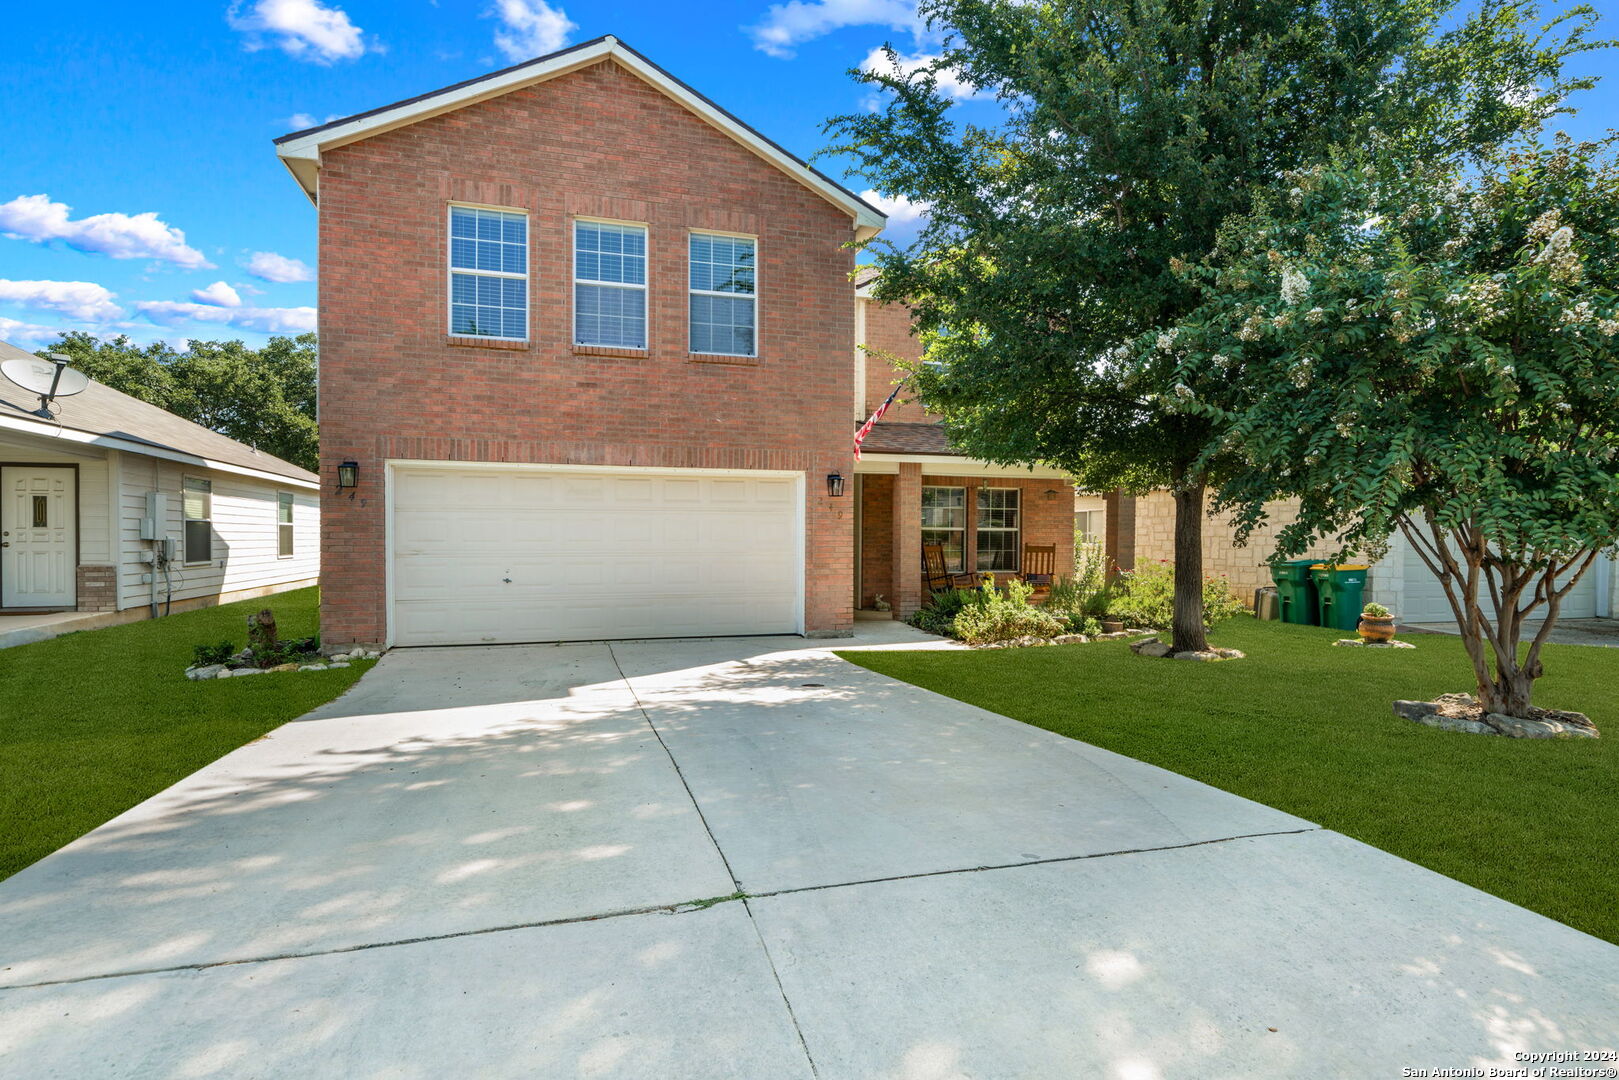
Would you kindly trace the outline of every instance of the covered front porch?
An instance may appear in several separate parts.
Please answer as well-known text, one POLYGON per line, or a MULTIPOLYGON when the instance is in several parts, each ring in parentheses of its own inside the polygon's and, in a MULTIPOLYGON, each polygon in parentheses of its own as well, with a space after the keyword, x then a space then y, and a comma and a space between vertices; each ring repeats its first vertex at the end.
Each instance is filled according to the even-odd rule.
MULTIPOLYGON (((951 572, 992 573, 1003 583, 1023 569, 1026 547, 1055 547, 1055 570, 1060 576, 1073 568, 1074 493, 1070 479, 1058 470, 999 467, 952 454, 894 451, 881 448, 895 441, 891 435, 875 452, 869 448, 855 469, 855 606, 857 613, 878 611, 880 597, 898 620, 909 616, 925 602, 928 593, 923 564, 923 543, 941 545, 951 572)), ((885 428, 931 427, 935 425, 893 425, 885 428)))

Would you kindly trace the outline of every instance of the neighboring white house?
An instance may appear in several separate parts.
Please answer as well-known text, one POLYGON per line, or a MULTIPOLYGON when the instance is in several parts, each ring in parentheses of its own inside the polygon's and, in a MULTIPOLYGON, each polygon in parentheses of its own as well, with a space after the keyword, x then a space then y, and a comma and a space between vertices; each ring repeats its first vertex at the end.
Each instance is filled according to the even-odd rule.
MULTIPOLYGON (((313 473, 96 382, 77 395, 55 399, 50 419, 36 414, 39 398, 0 378, 0 638, 9 626, 44 612, 95 612, 109 622, 247 598, 317 583, 319 571, 319 481, 313 473)), ((0 360, 32 355, 0 341, 0 360)))

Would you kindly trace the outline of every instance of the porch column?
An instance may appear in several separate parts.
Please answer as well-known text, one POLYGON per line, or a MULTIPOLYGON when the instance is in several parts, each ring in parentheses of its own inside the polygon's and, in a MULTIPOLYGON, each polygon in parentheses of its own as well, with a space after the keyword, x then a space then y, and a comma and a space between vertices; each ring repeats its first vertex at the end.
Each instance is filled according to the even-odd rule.
POLYGON ((1133 570, 1136 558, 1136 498, 1116 490, 1104 495, 1105 509, 1104 544, 1110 575, 1115 567, 1119 570, 1133 570))
POLYGON ((922 601, 921 539, 921 465, 917 463, 900 463, 894 486, 892 527, 893 531, 893 594, 891 601, 895 619, 904 619, 917 610, 922 601))

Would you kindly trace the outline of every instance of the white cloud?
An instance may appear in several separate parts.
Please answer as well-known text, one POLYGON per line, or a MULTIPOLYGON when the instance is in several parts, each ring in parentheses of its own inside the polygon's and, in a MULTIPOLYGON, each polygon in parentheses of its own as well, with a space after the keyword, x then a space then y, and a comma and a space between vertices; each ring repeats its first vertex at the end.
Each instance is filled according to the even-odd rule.
POLYGON ((499 18, 504 28, 495 32, 494 41, 496 46, 513 64, 556 51, 567 45, 569 34, 578 28, 560 7, 552 7, 543 0, 496 0, 492 14, 499 18))
POLYGON ((0 316, 0 339, 16 345, 39 345, 54 341, 60 336, 61 330, 56 327, 30 323, 0 316))
POLYGON ((867 25, 882 26, 920 36, 926 30, 912 3, 905 0, 790 0, 786 3, 772 4, 761 22, 749 29, 757 49, 778 58, 792 58, 796 45, 845 27, 867 25))
POLYGON ((917 221, 931 211, 931 204, 920 200, 914 201, 903 195, 890 198, 880 195, 877 191, 869 189, 860 193, 860 198, 878 209, 888 216, 888 224, 892 226, 906 224, 917 221))
POLYGON ((116 318, 123 314, 122 309, 113 301, 115 294, 98 284, 80 281, 52 281, 48 280, 20 281, 0 279, 0 300, 34 308, 58 311, 77 320, 102 320, 116 318))
MULTIPOLYGON (((926 55, 906 56, 900 53, 893 63, 881 47, 871 51, 860 66, 863 71, 908 75, 931 65, 939 59, 939 55, 926 55)), ((946 97, 964 100, 977 96, 979 92, 977 87, 965 81, 960 72, 952 67, 945 67, 934 74, 937 90, 946 97)))
POLYGON ((18 197, 0 206, 0 233, 38 243, 59 240, 76 249, 122 259, 149 258, 169 262, 188 269, 212 268, 201 252, 187 245, 182 231, 161 221, 153 211, 133 215, 109 212, 72 221, 68 204, 51 201, 45 194, 18 197))
POLYGON ((172 325, 187 321, 221 324, 241 329, 275 332, 299 333, 316 329, 316 309, 311 307, 269 308, 245 307, 222 307, 211 304, 175 301, 138 301, 133 306, 155 324, 172 325))
POLYGON ((293 130, 300 130, 316 126, 318 122, 314 116, 307 113, 299 112, 293 114, 286 119, 286 125, 293 130))
POLYGON ((326 7, 317 0, 257 0, 244 15, 239 4, 233 4, 227 15, 227 20, 233 29, 248 34, 247 46, 251 51, 266 47, 264 35, 272 37, 272 43, 290 56, 326 64, 342 59, 355 59, 364 54, 366 47, 361 31, 341 8, 326 7))
POLYGON ((249 273, 263 280, 279 283, 314 281, 315 274, 313 269, 298 259, 288 257, 272 252, 261 251, 252 253, 242 264, 249 273))
POLYGON ((213 283, 205 288, 193 290, 191 294, 192 300, 198 303, 231 308, 239 307, 242 302, 240 294, 226 282, 222 280, 213 283))

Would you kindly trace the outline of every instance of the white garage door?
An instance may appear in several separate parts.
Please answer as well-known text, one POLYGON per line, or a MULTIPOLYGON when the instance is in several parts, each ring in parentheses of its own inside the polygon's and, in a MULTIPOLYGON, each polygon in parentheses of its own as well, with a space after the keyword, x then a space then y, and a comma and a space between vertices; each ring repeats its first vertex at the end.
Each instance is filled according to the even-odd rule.
MULTIPOLYGON (((1405 575, 1404 596, 1398 615, 1401 621, 1412 623, 1455 621, 1455 616, 1438 579, 1415 552, 1408 549, 1404 554, 1405 575)), ((1597 612, 1598 574, 1594 566, 1587 571, 1572 591, 1563 599, 1559 612, 1559 618, 1594 618, 1597 612)), ((1404 538, 1397 535, 1394 543, 1405 544, 1404 538)), ((1546 611, 1543 607, 1534 614, 1538 618, 1546 611)), ((1486 590, 1485 611, 1490 611, 1486 590)))
POLYGON ((793 474, 542 470, 473 465, 444 468, 397 465, 390 485, 392 568, 389 599, 393 642, 400 645, 467 644, 800 632, 802 604, 802 478, 793 474))

